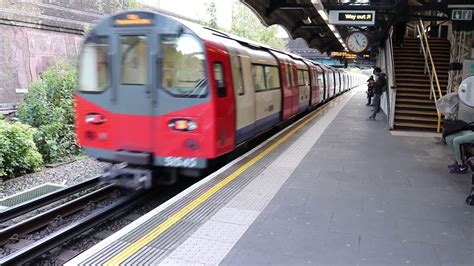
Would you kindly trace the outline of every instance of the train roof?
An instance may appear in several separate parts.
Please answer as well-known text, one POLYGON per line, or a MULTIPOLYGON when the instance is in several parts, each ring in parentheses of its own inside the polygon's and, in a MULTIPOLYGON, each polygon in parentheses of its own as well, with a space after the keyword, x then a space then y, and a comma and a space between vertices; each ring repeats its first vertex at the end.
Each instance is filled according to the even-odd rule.
MULTIPOLYGON (((128 11, 120 12, 105 18, 96 25, 90 34, 94 34, 96 28, 108 28, 116 26, 116 21, 129 15, 135 15, 139 17, 142 15, 154 21, 148 25, 157 27, 156 21, 163 19, 168 20, 168 22, 172 21, 177 25, 173 25, 177 32, 179 32, 179 26, 184 27, 198 37, 204 40, 215 40, 216 36, 236 41, 242 45, 253 49, 277 52, 288 56, 294 60, 307 63, 335 70, 332 67, 319 64, 295 54, 275 48, 244 38, 222 31, 204 26, 193 22, 178 18, 162 13, 154 11, 128 11)), ((132 30, 136 30, 135 26, 132 30)))

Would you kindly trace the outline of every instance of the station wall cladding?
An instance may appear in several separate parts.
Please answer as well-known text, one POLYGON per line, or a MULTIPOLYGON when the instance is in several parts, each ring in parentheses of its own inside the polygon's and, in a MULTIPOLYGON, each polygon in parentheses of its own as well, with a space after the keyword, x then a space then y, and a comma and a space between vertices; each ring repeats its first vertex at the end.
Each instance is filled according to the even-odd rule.
POLYGON ((57 59, 77 58, 83 38, 84 30, 104 16, 122 9, 122 4, 127 0, 41 0, 0 0, 0 111, 11 110, 24 96, 30 83, 35 80, 57 59))

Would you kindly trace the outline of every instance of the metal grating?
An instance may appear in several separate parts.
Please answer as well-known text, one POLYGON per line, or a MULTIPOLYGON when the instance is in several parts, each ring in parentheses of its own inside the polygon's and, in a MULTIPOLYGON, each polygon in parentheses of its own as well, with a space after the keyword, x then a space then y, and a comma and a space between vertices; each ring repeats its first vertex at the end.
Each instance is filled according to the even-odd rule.
POLYGON ((55 191, 59 189, 64 188, 64 186, 56 184, 48 183, 41 185, 33 188, 29 190, 7 197, 1 200, 0 201, 0 209, 1 211, 2 207, 7 208, 32 200, 36 198, 47 194, 55 191))

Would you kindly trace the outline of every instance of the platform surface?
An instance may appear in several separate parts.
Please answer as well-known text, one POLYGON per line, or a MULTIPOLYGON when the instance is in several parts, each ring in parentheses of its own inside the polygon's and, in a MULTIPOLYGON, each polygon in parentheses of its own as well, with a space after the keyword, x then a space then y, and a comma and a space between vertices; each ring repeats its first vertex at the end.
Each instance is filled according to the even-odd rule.
MULTIPOLYGON (((175 235, 181 239, 166 245, 156 244, 162 240, 131 239, 130 234, 137 234, 137 230, 130 227, 101 243, 69 263, 69 265, 119 262, 124 265, 137 263, 156 264, 229 265, 304 264, 327 265, 474 265, 474 208, 466 205, 464 200, 469 190, 469 175, 453 175, 448 173, 446 165, 451 164, 450 153, 435 135, 389 131, 384 116, 379 114, 376 121, 367 120, 371 108, 365 105, 365 94, 362 88, 344 94, 316 118, 257 163, 240 175, 247 176, 245 181, 238 181, 239 176, 225 185, 232 187, 202 215, 186 214, 195 217, 206 217, 198 220, 185 217, 169 227, 182 233, 175 235), (110 255, 110 245, 123 256, 110 255), (100 260, 93 261, 94 256, 100 260)), ((130 226, 146 227, 154 217, 165 217, 167 205, 130 226)), ((157 232, 170 220, 166 220, 156 227, 157 232)), ((190 196, 185 193, 181 197, 185 199, 190 196)), ((196 184, 196 189, 206 190, 196 184)), ((204 187, 209 180, 201 182, 204 187)))

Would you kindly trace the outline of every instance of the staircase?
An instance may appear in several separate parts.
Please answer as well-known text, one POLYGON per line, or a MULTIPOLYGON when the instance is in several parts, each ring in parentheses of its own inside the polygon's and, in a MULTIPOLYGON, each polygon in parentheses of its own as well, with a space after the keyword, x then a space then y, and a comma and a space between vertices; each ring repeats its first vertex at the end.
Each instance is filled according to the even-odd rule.
MULTIPOLYGON (((395 108, 395 120, 394 125, 395 129, 406 130, 419 130, 436 131, 438 119, 434 99, 430 99, 430 81, 428 73, 424 74, 425 61, 423 52, 420 53, 420 40, 416 38, 408 38, 404 40, 403 47, 394 45, 395 80, 397 89, 395 108)), ((448 74, 450 50, 450 45, 448 41, 444 39, 429 39, 429 44, 435 65, 441 90, 444 96, 448 83, 448 74)), ((434 87, 437 94, 436 83, 434 79, 434 87)), ((429 58, 427 63, 431 66, 429 58)))

